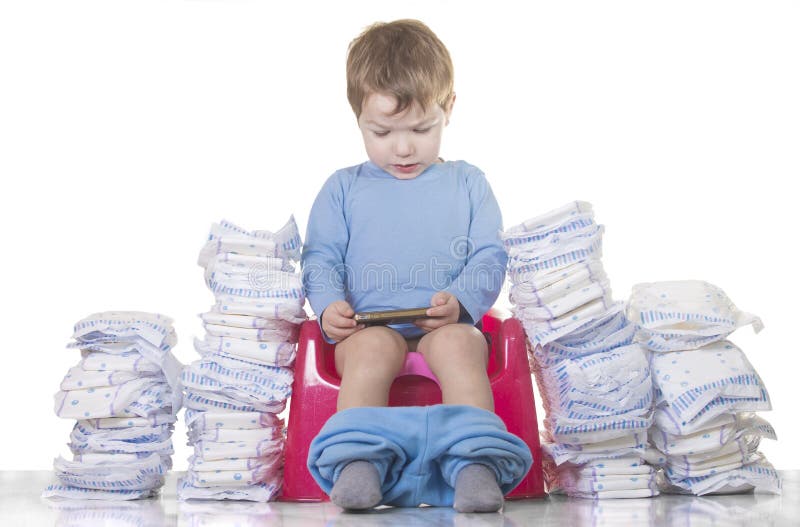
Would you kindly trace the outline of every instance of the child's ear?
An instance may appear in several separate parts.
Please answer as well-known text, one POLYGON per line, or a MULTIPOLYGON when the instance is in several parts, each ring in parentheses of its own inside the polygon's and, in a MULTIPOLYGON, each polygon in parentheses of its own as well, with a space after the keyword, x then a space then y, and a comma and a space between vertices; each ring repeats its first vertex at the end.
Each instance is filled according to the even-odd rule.
POLYGON ((445 113, 445 125, 449 125, 449 119, 452 112, 454 103, 456 98, 456 96, 455 92, 454 92, 451 97, 449 102, 447 106, 447 109, 445 113))

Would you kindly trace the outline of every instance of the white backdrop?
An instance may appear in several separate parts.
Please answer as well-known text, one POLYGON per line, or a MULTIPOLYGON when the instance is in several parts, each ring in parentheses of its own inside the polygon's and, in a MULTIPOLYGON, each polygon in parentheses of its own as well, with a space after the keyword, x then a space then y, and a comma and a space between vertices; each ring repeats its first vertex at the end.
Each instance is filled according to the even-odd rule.
MULTIPOLYGON (((365 161, 363 145, 345 96, 344 67, 347 45, 366 25, 378 20, 417 18, 427 23, 448 46, 455 64, 457 103, 443 142, 442 157, 467 160, 486 171, 508 226, 576 199, 589 200, 605 230, 603 261, 617 299, 625 299, 636 282, 698 278, 720 285, 741 309, 760 315, 767 328, 757 336, 747 327, 732 336, 761 374, 773 397, 774 411, 766 415, 781 437, 761 448, 779 469, 800 468, 796 382, 798 377, 796 208, 795 181, 800 174, 800 8, 796 2, 674 1, 503 3, 452 1, 357 2, 155 1, 27 1, 0 4, 0 162, 3 238, 3 362, 0 383, 4 428, 0 438, 0 469, 49 469, 56 454, 64 454, 72 422, 55 417, 51 399, 67 369, 78 361, 78 352, 65 350, 74 322, 93 312, 111 309, 158 311, 173 317, 180 341, 175 354, 185 363, 197 358, 190 341, 203 333, 197 315, 213 301, 195 261, 211 222, 226 218, 248 229, 278 229, 293 212, 304 234, 308 212, 321 183, 336 169, 365 161)), ((177 425, 175 468, 186 469, 185 427, 177 425)))

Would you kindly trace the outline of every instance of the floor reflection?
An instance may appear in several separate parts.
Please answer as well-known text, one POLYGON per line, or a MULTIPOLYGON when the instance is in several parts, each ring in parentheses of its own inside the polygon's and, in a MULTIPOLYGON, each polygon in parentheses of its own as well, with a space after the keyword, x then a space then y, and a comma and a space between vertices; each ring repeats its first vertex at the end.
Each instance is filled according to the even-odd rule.
POLYGON ((49 508, 56 513, 56 519, 54 525, 58 527, 105 527, 110 526, 129 527, 160 527, 168 524, 162 503, 156 499, 114 502, 98 500, 69 500, 51 499, 46 501, 49 508))
POLYGON ((186 527, 267 527, 285 525, 279 513, 275 511, 271 505, 266 503, 261 503, 226 501, 217 502, 192 500, 178 503, 178 525, 186 527))
POLYGON ((451 508, 426 507, 407 509, 386 507, 363 513, 346 513, 331 503, 270 503, 199 501, 179 502, 175 495, 175 476, 170 475, 159 499, 115 502, 106 501, 42 499, 38 497, 52 475, 44 471, 37 473, 6 473, 0 503, 0 525, 79 527, 121 526, 152 527, 170 526, 199 527, 269 527, 274 526, 327 527, 332 526, 375 527, 409 526, 483 527, 564 526, 568 527, 641 526, 695 527, 706 526, 800 526, 800 471, 784 472, 784 491, 782 496, 760 494, 696 497, 669 495, 648 499, 625 499, 596 501, 553 496, 544 499, 507 501, 502 513, 484 514, 458 514, 451 508))

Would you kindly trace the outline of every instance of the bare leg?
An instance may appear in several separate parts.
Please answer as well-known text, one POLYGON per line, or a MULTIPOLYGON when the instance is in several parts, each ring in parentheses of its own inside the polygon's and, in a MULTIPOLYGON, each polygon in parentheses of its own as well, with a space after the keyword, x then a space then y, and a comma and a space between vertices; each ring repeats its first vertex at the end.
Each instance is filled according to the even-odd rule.
POLYGON ((403 365, 407 348, 406 340, 397 332, 387 327, 368 327, 350 336, 336 346, 335 355, 336 369, 342 379, 337 404, 337 411, 353 407, 376 406, 387 406, 390 387, 403 365))
MULTIPOLYGON (((470 405, 494 412, 493 398, 486 368, 488 357, 488 347, 484 336, 477 328, 463 324, 450 324, 432 331, 423 337, 417 349, 423 354, 431 370, 438 378, 442 391, 444 404, 470 405)), ((486 466, 478 464, 472 464, 464 467, 456 477, 454 507, 458 512, 496 512, 503 506, 503 495, 493 470, 486 466)))
POLYGON ((492 392, 486 371, 488 356, 488 347, 484 336, 477 328, 464 324, 450 324, 432 331, 424 336, 419 343, 417 351, 421 352, 431 370, 437 377, 442 389, 443 403, 475 406, 494 412, 492 392))
MULTIPOLYGON (((383 327, 370 327, 355 333, 337 345, 335 352, 335 362, 337 371, 342 378, 337 403, 337 411, 355 407, 374 406, 387 406, 390 386, 402 367, 407 349, 406 340, 394 330, 383 327)), ((379 504, 382 498, 380 477, 377 468, 369 461, 354 459, 342 470, 331 491, 330 497, 335 504, 347 510, 357 510, 370 509, 379 504)))

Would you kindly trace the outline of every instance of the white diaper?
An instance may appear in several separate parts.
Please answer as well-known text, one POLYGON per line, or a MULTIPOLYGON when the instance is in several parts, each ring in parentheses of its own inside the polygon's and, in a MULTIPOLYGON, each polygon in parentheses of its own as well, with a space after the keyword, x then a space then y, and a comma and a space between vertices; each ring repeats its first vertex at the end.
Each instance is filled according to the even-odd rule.
POLYGON ((189 457, 189 463, 193 471, 197 472, 224 471, 246 471, 269 465, 280 467, 282 460, 281 456, 275 455, 271 455, 266 457, 256 458, 223 459, 210 461, 206 461, 195 456, 189 457))
POLYGON ((80 363, 81 370, 92 371, 109 372, 113 371, 124 372, 133 372, 139 374, 151 374, 160 372, 161 368, 154 362, 150 361, 145 358, 137 351, 130 351, 118 355, 95 351, 91 352, 83 352, 83 357, 80 363))
POLYGON ((140 338, 157 347, 170 341, 174 346, 174 330, 171 326, 172 319, 161 314, 130 311, 108 311, 91 314, 74 325, 73 339, 80 342, 90 342, 98 340, 128 340, 134 337, 140 338))
MULTIPOLYGON (((138 373, 123 371, 102 371, 82 370, 80 364, 71 368, 61 382, 60 389, 64 391, 77 390, 87 388, 108 387, 123 384, 127 382, 141 377, 143 375, 138 373)), ((166 382, 162 374, 160 380, 166 382)), ((153 376, 156 374, 149 374, 145 376, 153 376)))
POLYGON ((637 338, 653 351, 671 351, 693 349, 725 338, 736 329, 742 326, 752 324, 755 331, 759 332, 763 327, 761 320, 754 315, 739 311, 721 289, 705 281, 687 280, 638 284, 634 286, 627 308, 628 318, 636 323, 640 328, 637 338))
POLYGON ((256 299, 294 299, 299 302, 305 299, 301 277, 296 273, 276 272, 263 273, 259 275, 257 286, 252 284, 249 277, 232 277, 221 274, 213 274, 207 280, 207 287, 216 295, 230 295, 237 297, 256 299))
POLYGON ((569 444, 546 441, 541 444, 542 450, 558 465, 565 463, 595 467, 594 463, 604 463, 609 466, 613 466, 614 458, 623 458, 621 462, 627 466, 633 463, 632 458, 639 460, 644 453, 646 446, 646 437, 644 433, 630 433, 624 436, 604 441, 585 444, 569 444))
POLYGON ((199 441, 194 444, 194 456, 205 461, 211 461, 225 459, 234 459, 264 457, 281 452, 283 445, 282 439, 264 439, 257 440, 234 442, 218 442, 203 440, 199 441))
POLYGON ((300 323, 273 318, 267 318, 255 316, 226 314, 213 311, 199 314, 205 325, 224 326, 228 328, 257 329, 277 329, 291 327, 295 326, 300 323))
POLYGON ((194 339, 195 349, 203 356, 216 353, 225 354, 252 360, 261 364, 267 365, 290 366, 294 360, 296 352, 296 345, 288 342, 261 342, 244 339, 224 337, 214 337, 207 334, 204 341, 194 339))
POLYGON ((294 218, 292 215, 285 225, 274 233, 265 230, 247 231, 228 221, 223 220, 219 223, 213 223, 206 244, 202 249, 198 258, 198 264, 202 267, 206 267, 210 259, 216 254, 222 252, 233 252, 246 255, 260 255, 253 252, 266 250, 270 246, 274 249, 266 256, 289 259, 299 261, 302 247, 302 241, 294 218), (220 241, 224 236, 225 242, 220 241), (234 248, 240 250, 229 250, 234 248), (253 247, 249 247, 252 243, 253 247))
POLYGON ((555 319, 543 321, 534 317, 527 317, 524 306, 514 306, 511 310, 513 315, 521 321, 528 337, 533 345, 545 345, 573 332, 587 324, 591 323, 602 317, 612 305, 609 298, 603 297, 582 306, 555 319))
POLYGON ((571 419, 563 417, 552 417, 548 415, 544 421, 545 427, 553 441, 570 444, 583 444, 600 442, 622 437, 634 432, 642 433, 647 430, 652 423, 652 416, 648 415, 636 416, 617 416, 591 421, 584 419, 571 419))
POLYGON ((112 386, 74 390, 60 391, 55 395, 55 412, 59 417, 66 418, 79 419, 109 417, 114 417, 121 413, 140 397, 146 389, 158 383, 151 378, 138 378, 117 386, 112 386))
POLYGON ((720 421, 719 425, 704 429, 685 436, 670 434, 655 427, 649 431, 649 439, 660 451, 669 456, 686 456, 707 453, 715 453, 727 448, 740 448, 749 443, 755 438, 777 439, 774 429, 765 419, 749 413, 736 414, 738 415, 723 414, 713 421, 720 421))
POLYGON ((242 328, 222 325, 204 324, 204 328, 208 335, 218 337, 227 337, 244 339, 258 341, 281 341, 293 343, 297 342, 299 334, 299 326, 284 322, 284 327, 268 328, 242 328))
POLYGON ((189 409, 204 411, 222 411, 227 410, 235 412, 262 412, 281 413, 285 408, 285 400, 272 403, 266 403, 254 401, 246 402, 240 401, 222 393, 187 387, 184 400, 184 406, 189 409))
POLYGON ((565 360, 554 366, 540 369, 535 367, 534 372, 543 397, 553 409, 559 408, 564 413, 582 410, 593 416, 618 415, 638 410, 648 413, 652 399, 652 390, 650 378, 650 367, 644 350, 636 343, 600 353, 565 360))
POLYGON ((600 259, 602 255, 602 242, 603 226, 594 226, 593 231, 581 237, 571 239, 553 246, 550 252, 530 251, 525 250, 515 251, 513 256, 509 255, 508 262, 510 279, 516 284, 524 277, 530 273, 553 272, 592 259, 600 259))
POLYGON ((580 475, 585 476, 629 475, 650 474, 656 472, 651 465, 646 464, 637 451, 634 455, 629 454, 618 458, 607 458, 594 460, 581 466, 578 471, 580 475))
POLYGON ((227 486, 206 488, 193 486, 188 480, 188 477, 179 478, 178 485, 178 499, 183 500, 195 499, 198 500, 246 500, 258 502, 268 502, 276 497, 280 489, 280 482, 260 483, 254 485, 243 487, 231 487, 227 486))
POLYGON ((275 481, 279 478, 281 462, 280 457, 276 455, 268 462, 264 462, 249 469, 243 469, 225 470, 219 469, 198 471, 191 468, 187 473, 187 479, 193 486, 202 488, 215 487, 240 487, 262 483, 266 483, 270 481, 275 481))
POLYGON ((527 300, 512 297, 512 302, 519 304, 525 304, 523 316, 543 320, 552 320, 598 299, 603 299, 609 306, 611 302, 611 292, 609 283, 607 279, 598 282, 586 281, 578 285, 574 288, 559 295, 555 295, 548 301, 539 302, 535 299, 527 300))
POLYGON ((276 298, 250 299, 242 297, 236 297, 229 295, 216 295, 217 302, 211 310, 225 315, 232 314, 261 317, 271 319, 285 320, 289 322, 298 324, 307 320, 307 315, 303 309, 304 299, 276 298))
POLYGON ((592 206, 589 202, 581 201, 574 201, 540 215, 533 217, 507 229, 505 233, 518 234, 523 234, 533 232, 551 232, 546 229, 552 230, 554 225, 559 226, 571 223, 577 221, 576 218, 583 217, 588 217, 590 220, 593 216, 593 210, 592 206))
POLYGON ((90 421, 95 428, 102 429, 124 428, 131 427, 141 427, 158 426, 175 423, 177 419, 175 415, 164 413, 159 413, 146 417, 128 417, 106 418, 95 419, 90 421))
POLYGON ((704 476, 672 480, 666 472, 659 475, 659 485, 664 492, 687 494, 693 494, 699 496, 710 494, 728 494, 748 492, 752 490, 763 493, 781 494, 781 481, 777 472, 771 464, 765 459, 761 458, 755 462, 741 467, 704 476))
POLYGON ((552 252, 557 245, 565 246, 577 240, 593 236, 597 231, 598 227, 591 218, 585 215, 573 221, 537 231, 530 231, 526 233, 512 234, 503 234, 504 246, 509 256, 515 256, 526 253, 531 254, 535 253, 544 254, 552 252))
POLYGON ((659 427, 670 433, 684 435, 689 434, 720 414, 747 411, 769 410, 771 406, 768 394, 760 378, 739 348, 729 341, 718 341, 696 350, 653 354, 653 382, 657 389, 658 403, 656 419, 659 427))
POLYGON ((218 428, 233 429, 247 429, 281 427, 283 426, 283 420, 271 413, 251 412, 224 412, 187 410, 185 413, 185 420, 188 427, 201 431, 218 428))
POLYGON ((163 485, 163 477, 168 469, 159 455, 153 454, 136 462, 112 463, 93 463, 69 461, 60 457, 54 460, 54 469, 61 483, 73 487, 102 490, 146 490, 163 485))

